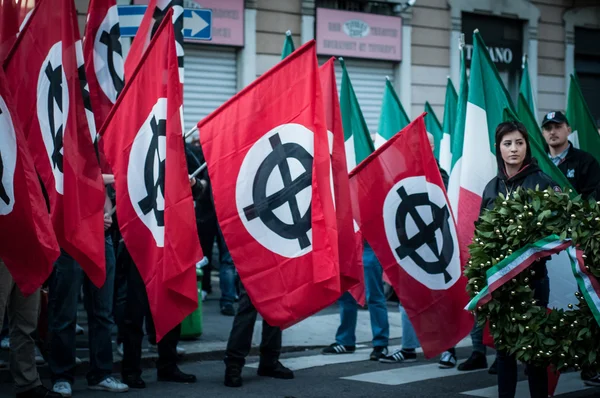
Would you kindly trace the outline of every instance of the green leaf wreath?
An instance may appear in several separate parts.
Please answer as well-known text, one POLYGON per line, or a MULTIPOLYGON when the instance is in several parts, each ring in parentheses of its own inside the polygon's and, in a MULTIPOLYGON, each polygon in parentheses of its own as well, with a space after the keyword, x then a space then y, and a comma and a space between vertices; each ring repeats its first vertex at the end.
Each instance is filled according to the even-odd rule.
MULTIPOLYGON (((559 235, 561 240, 572 239, 574 245, 584 253, 585 267, 594 278, 600 278, 600 202, 585 201, 578 197, 570 199, 568 194, 551 191, 518 190, 510 198, 498 197, 493 210, 485 211, 477 223, 473 242, 470 247, 470 259, 464 272, 468 280, 467 290, 473 299, 487 284, 486 271, 500 262, 506 257, 528 244, 536 242, 550 235, 559 235)), ((519 361, 545 366, 552 364, 559 370, 572 367, 576 369, 584 367, 600 371, 597 355, 600 350, 600 327, 581 292, 573 292, 574 305, 569 304, 568 311, 557 309, 547 312, 545 308, 536 306, 529 280, 535 272, 529 268, 492 293, 490 301, 478 307, 475 312, 479 323, 483 324, 489 320, 490 329, 497 349, 514 353, 519 361)))

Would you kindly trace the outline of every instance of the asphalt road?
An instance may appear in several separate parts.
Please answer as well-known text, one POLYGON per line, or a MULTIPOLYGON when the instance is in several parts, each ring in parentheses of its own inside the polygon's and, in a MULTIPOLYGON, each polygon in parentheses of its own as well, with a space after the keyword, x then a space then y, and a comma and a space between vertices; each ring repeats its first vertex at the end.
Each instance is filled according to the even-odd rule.
MULTIPOLYGON (((496 397, 496 378, 485 371, 461 373, 455 370, 438 370, 436 359, 426 360, 421 356, 415 364, 391 365, 368 361, 369 348, 364 347, 351 356, 321 356, 317 350, 283 355, 282 362, 295 369, 295 380, 277 380, 256 376, 256 358, 250 358, 244 370, 244 387, 236 389, 223 387, 224 365, 221 361, 196 362, 182 364, 182 370, 198 375, 198 383, 185 385, 157 382, 154 369, 147 370, 143 376, 147 383, 146 390, 134 390, 122 395, 131 398, 155 398, 204 397, 226 398, 231 397, 257 397, 298 398, 321 397, 371 397, 390 396, 413 397, 496 397), (351 361, 344 363, 334 363, 339 361, 351 361)), ((600 397, 600 388, 584 389, 577 373, 562 375, 558 390, 568 391, 555 396, 564 398, 600 397)), ((109 393, 86 390, 85 378, 78 378, 72 394, 76 397, 107 398, 115 395, 109 393)), ((519 388, 524 388, 516 397, 528 397, 526 380, 521 367, 519 388)), ((0 384, 0 398, 13 396, 11 384, 0 384)), ((470 352, 469 348, 458 349, 459 357, 464 359, 470 352)))

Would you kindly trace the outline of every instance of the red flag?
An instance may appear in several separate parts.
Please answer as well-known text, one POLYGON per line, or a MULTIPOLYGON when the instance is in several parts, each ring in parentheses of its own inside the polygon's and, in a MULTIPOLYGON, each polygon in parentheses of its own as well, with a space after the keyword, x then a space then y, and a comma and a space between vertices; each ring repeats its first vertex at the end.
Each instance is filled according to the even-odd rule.
POLYGON ((198 307, 195 264, 203 257, 197 235, 194 208, 187 170, 180 117, 183 95, 179 81, 173 28, 170 20, 165 20, 159 27, 138 67, 128 80, 124 89, 107 119, 101 132, 105 147, 105 152, 114 172, 116 181, 116 207, 121 232, 126 245, 145 283, 158 341, 198 307))
MULTIPOLYGON (((94 113, 95 125, 100 128, 115 102, 124 85, 124 68, 120 38, 119 20, 116 0, 92 0, 89 5, 88 14, 83 43, 86 75, 89 83, 90 101, 94 113)), ((104 155, 103 141, 98 141, 98 148, 101 168, 104 173, 113 174, 104 155)))
POLYGON ((441 177, 432 152, 420 148, 430 148, 422 115, 371 155, 351 172, 350 179, 351 188, 358 197, 359 213, 355 214, 365 238, 370 244, 388 276, 413 325, 426 356, 431 357, 439 354, 453 346, 468 334, 473 325, 473 316, 463 309, 469 300, 466 291, 466 278, 462 275, 456 230, 441 177))
POLYGON ((94 284, 99 287, 103 285, 105 278, 105 264, 103 212, 105 193, 93 141, 96 131, 89 132, 94 120, 88 103, 84 105, 84 92, 86 88, 83 54, 77 22, 77 14, 72 0, 49 1, 41 0, 33 11, 28 22, 4 63, 9 89, 13 96, 15 108, 12 116, 21 124, 33 156, 36 168, 48 194, 53 225, 60 246, 78 262, 94 284))
POLYGON ((54 262, 60 253, 41 188, 23 132, 16 120, 11 119, 12 102, 8 90, 4 73, 0 68, 0 150, 0 255, 21 291, 25 295, 29 295, 38 289, 50 275, 54 262))
POLYGON ((116 0, 91 0, 89 7, 84 39, 84 53, 86 74, 90 88, 90 97, 97 128, 101 127, 116 100, 124 85, 124 69, 122 51, 120 39, 119 21, 116 0))
POLYGON ((332 58, 320 67, 320 75, 325 104, 325 112, 328 135, 330 143, 333 181, 335 197, 335 208, 337 220, 341 291, 345 292, 350 290, 354 297, 360 304, 364 306, 364 278, 362 258, 362 250, 358 250, 362 245, 362 239, 359 234, 355 233, 347 168, 343 129, 334 67, 335 58, 332 58), (362 288, 352 289, 362 282, 362 288))
POLYGON ((0 62, 4 60, 17 38, 20 28, 20 24, 25 18, 27 14, 33 7, 35 2, 30 0, 0 0, 0 62))
POLYGON ((269 325, 286 328, 338 300, 340 293, 336 222, 329 176, 330 164, 322 94, 315 49, 315 41, 311 41, 294 52, 199 123, 202 145, 208 164, 218 219, 240 277, 254 305, 269 325))
POLYGON ((168 11, 172 9, 171 19, 174 25, 176 46, 180 70, 180 79, 183 84, 183 0, 150 0, 133 42, 128 52, 125 63, 125 72, 126 76, 130 76, 136 68, 148 46, 151 39, 155 33, 156 29, 161 22, 168 11))

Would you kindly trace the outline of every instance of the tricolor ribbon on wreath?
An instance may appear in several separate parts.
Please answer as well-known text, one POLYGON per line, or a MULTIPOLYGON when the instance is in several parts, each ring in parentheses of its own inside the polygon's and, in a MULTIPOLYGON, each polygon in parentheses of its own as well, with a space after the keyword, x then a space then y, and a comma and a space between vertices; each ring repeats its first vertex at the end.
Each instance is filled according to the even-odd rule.
POLYGON ((537 260, 566 250, 568 255, 573 273, 578 285, 598 324, 600 325, 600 282, 589 272, 584 263, 583 251, 575 248, 571 239, 561 240, 559 236, 553 234, 533 243, 525 245, 486 271, 487 285, 466 305, 465 310, 473 311, 492 300, 492 293, 527 268, 537 260))

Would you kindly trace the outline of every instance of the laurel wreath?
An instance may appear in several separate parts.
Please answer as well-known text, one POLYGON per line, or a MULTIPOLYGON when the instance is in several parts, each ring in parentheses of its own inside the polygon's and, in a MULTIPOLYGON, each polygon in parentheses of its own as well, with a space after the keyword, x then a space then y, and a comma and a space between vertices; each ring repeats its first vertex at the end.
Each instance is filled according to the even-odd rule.
MULTIPOLYGON (((579 250, 583 250, 586 268, 595 277, 600 279, 600 202, 582 200, 580 196, 572 199, 566 193, 556 193, 550 189, 546 191, 523 190, 519 189, 509 198, 501 196, 496 200, 494 209, 485 211, 477 223, 473 241, 469 248, 471 256, 464 273, 468 279, 467 291, 473 298, 486 284, 486 271, 516 250, 552 234, 559 235, 562 240, 570 238, 579 250)), ((597 355, 600 349, 600 328, 583 296, 578 292, 574 292, 575 306, 568 304, 569 310, 555 309, 549 311, 536 305, 529 282, 535 271, 527 269, 493 293, 491 301, 477 308, 475 312, 479 325, 489 321, 490 329, 497 350, 507 351, 523 362, 543 366, 554 365, 559 371, 567 368, 600 370, 597 355)))

